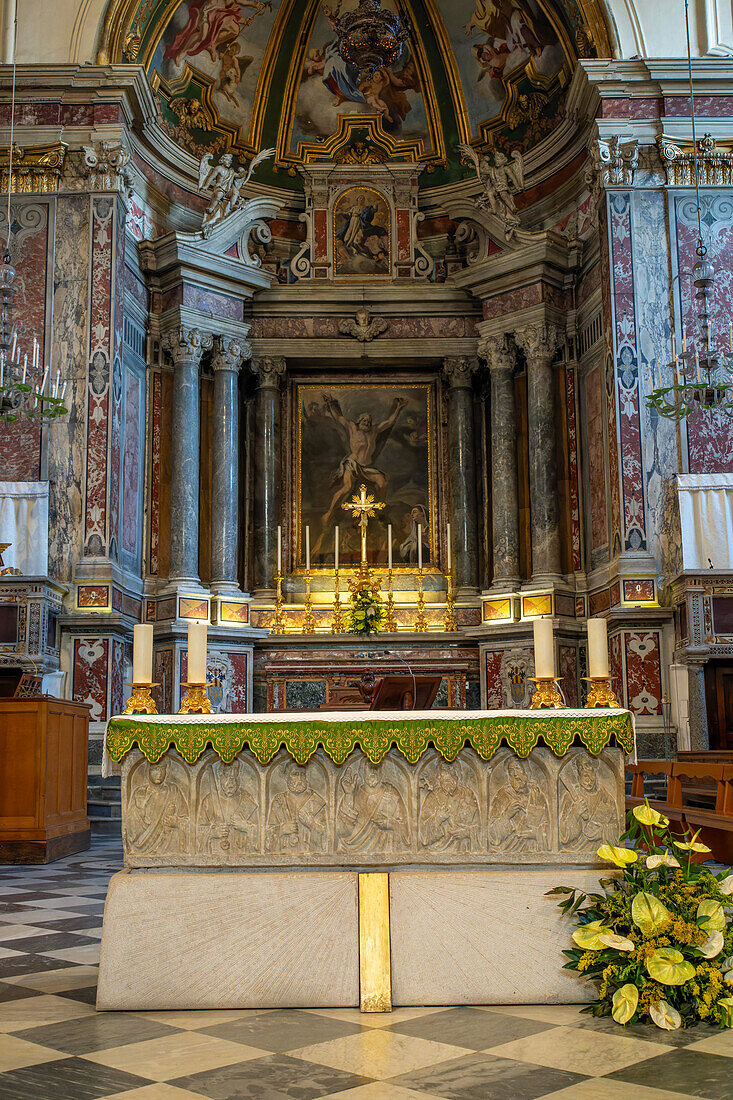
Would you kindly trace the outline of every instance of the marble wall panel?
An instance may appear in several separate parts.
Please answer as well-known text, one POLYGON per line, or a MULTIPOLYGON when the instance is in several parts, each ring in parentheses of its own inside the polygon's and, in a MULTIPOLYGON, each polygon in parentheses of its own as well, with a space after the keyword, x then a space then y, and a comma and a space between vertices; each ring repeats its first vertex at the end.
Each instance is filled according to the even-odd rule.
POLYGON ((128 369, 125 372, 125 425, 123 465, 122 512, 122 548, 131 555, 137 556, 138 552, 140 520, 139 507, 141 468, 142 429, 143 413, 142 402, 143 398, 140 378, 135 371, 128 369))
POLYGON ((361 866, 415 864, 539 864, 595 861, 598 844, 617 838, 624 812, 623 752, 609 747, 596 758, 579 745, 559 759, 546 747, 535 748, 524 761, 504 746, 487 762, 467 748, 450 765, 432 748, 412 766, 393 748, 377 766, 356 749, 339 768, 319 749, 306 766, 298 766, 283 749, 264 767, 245 752, 227 766, 208 748, 192 767, 171 750, 156 764, 149 764, 136 748, 125 757, 122 766, 123 841, 127 866, 361 866))
POLYGON ((660 636, 658 631, 642 631, 630 631, 624 633, 626 674, 626 688, 629 708, 637 715, 658 715, 662 713, 661 704, 662 692, 660 650, 660 636))
POLYGON ((501 677, 502 651, 488 651, 484 654, 486 673, 486 709, 500 709, 504 706, 503 689, 501 677))
POLYGON ((73 658, 73 697, 75 701, 86 703, 90 706, 90 717, 93 722, 103 721, 107 716, 108 682, 108 669, 110 638, 82 637, 74 639, 73 658))
POLYGON ((108 547, 108 457, 110 418, 110 397, 112 385, 112 345, 111 326, 113 319, 113 285, 114 200, 105 196, 92 199, 91 248, 91 284, 89 344, 84 551, 85 556, 104 556, 108 547))
POLYGON ((588 452, 587 454, 591 547, 595 551, 608 543, 608 531, 604 424, 606 419, 606 405, 603 385, 602 368, 599 366, 590 371, 584 379, 586 399, 588 452))
POLYGON ((558 657, 559 675, 562 679, 561 686, 567 705, 571 707, 577 707, 578 703, 577 651, 575 647, 560 645, 558 649, 558 657))
POLYGON ((624 646, 622 633, 617 633, 609 638, 609 669, 612 680, 612 686, 621 705, 624 706, 628 705, 624 673, 624 646))
POLYGON ((149 509, 150 538, 149 543, 149 571, 151 575, 157 575, 159 571, 160 509, 162 399, 162 376, 158 370, 150 375, 150 384, 152 388, 151 405, 151 429, 149 509))
POLYGON ((608 425, 609 507, 610 524, 609 533, 609 548, 612 556, 621 552, 621 497, 617 415, 615 393, 613 285, 611 275, 611 254, 609 230, 610 216, 606 203, 602 203, 599 209, 599 239, 603 270, 608 274, 602 280, 602 300, 605 354, 603 383, 603 393, 606 406, 605 411, 608 425))
POLYGON ((577 402, 577 375, 573 368, 567 367, 565 374, 567 420, 569 479, 569 494, 571 553, 572 570, 582 570, 582 548, 580 517, 580 503, 578 461, 577 402))

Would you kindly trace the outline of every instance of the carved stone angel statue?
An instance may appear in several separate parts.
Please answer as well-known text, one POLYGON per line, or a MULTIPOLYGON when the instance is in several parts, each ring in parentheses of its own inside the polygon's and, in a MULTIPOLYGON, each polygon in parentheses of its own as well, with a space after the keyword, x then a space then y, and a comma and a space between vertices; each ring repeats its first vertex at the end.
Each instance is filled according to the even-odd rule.
POLYGON ((516 149, 511 154, 511 159, 498 150, 491 154, 483 154, 479 156, 471 146, 461 143, 459 147, 461 151, 475 167, 477 176, 485 191, 477 200, 477 206, 483 209, 488 209, 503 221, 509 233, 519 227, 520 222, 513 194, 524 189, 524 164, 522 154, 516 149))
POLYGON ((199 190, 203 193, 212 195, 203 217, 202 230, 206 237, 215 226, 230 214, 244 207, 246 201, 242 194, 256 167, 264 161, 275 155, 275 148, 270 148, 261 151, 254 157, 247 168, 235 169, 233 165, 233 157, 231 153, 223 153, 217 165, 213 165, 213 154, 207 154, 201 159, 199 167, 199 190))

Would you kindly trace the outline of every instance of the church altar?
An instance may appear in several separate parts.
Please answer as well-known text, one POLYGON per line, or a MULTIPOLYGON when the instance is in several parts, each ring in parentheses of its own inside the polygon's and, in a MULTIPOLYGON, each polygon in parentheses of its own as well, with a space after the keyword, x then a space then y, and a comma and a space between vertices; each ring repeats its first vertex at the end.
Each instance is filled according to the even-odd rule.
POLYGON ((106 753, 121 771, 125 869, 111 880, 102 939, 98 1009, 141 1009, 354 1006, 370 1011, 411 1004, 548 1003, 584 999, 575 977, 560 968, 567 924, 544 893, 560 882, 591 890, 598 882, 597 846, 616 839, 624 821, 624 754, 634 751, 631 714, 615 710, 366 712, 112 717, 107 726, 106 753))

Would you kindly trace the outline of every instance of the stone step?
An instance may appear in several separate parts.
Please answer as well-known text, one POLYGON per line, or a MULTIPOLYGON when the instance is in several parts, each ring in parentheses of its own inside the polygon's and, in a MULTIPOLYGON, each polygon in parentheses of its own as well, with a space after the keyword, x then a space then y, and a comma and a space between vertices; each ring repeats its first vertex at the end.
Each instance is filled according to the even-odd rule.
POLYGON ((121 822, 119 818, 95 818, 90 815, 89 817, 92 835, 105 835, 118 837, 121 836, 121 822))
POLYGON ((88 799, 87 806, 87 813, 90 818, 109 818, 121 819, 121 803, 102 802, 88 799))

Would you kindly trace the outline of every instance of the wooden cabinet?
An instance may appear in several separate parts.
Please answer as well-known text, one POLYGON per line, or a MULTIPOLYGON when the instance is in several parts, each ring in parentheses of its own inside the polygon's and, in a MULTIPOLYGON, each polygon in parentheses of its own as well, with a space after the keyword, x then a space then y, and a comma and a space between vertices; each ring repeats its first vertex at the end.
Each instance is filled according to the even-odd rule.
POLYGON ((89 711, 88 706, 46 696, 38 699, 0 699, 0 862, 23 863, 45 863, 90 847, 90 828, 87 816, 87 766, 89 711))

